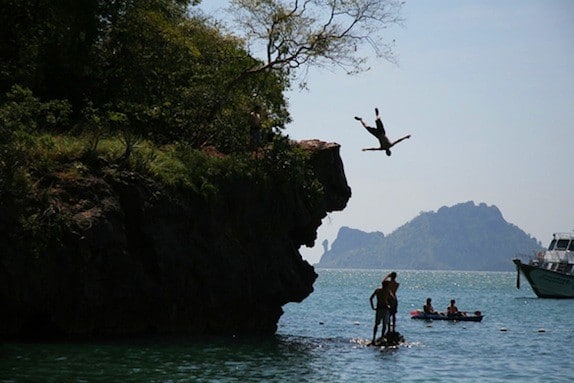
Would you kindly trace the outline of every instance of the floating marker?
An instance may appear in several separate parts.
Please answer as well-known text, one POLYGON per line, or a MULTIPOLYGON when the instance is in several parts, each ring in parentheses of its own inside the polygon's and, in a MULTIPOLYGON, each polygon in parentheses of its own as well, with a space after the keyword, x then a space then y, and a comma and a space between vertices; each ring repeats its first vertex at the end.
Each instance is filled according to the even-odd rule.
POLYGON ((352 324, 356 325, 360 325, 360 322, 356 321, 352 324))
POLYGON ((508 330, 504 327, 503 327, 501 328, 500 329, 501 332, 505 332, 508 330))
POLYGON ((545 332, 545 329, 541 328, 537 330, 539 331, 537 332, 541 333, 545 332))

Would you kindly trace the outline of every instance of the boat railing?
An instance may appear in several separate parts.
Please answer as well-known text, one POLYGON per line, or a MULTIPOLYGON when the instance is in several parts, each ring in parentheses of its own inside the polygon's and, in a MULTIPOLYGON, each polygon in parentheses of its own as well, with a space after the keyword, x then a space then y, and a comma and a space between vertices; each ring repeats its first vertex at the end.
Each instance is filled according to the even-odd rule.
POLYGON ((567 263, 560 262, 556 264, 556 268, 555 271, 561 273, 565 273, 568 265, 567 263))
POLYGON ((531 265, 536 266, 537 266, 542 263, 543 259, 543 253, 541 257, 539 252, 533 252, 533 254, 516 253, 515 258, 515 259, 519 259, 522 263, 531 265))
POLYGON ((559 260, 549 259, 545 259, 543 253, 541 257, 539 252, 533 256, 528 255, 524 254, 517 254, 516 259, 520 259, 522 263, 537 267, 562 274, 567 274, 574 275, 574 263, 569 262, 565 259, 559 260))

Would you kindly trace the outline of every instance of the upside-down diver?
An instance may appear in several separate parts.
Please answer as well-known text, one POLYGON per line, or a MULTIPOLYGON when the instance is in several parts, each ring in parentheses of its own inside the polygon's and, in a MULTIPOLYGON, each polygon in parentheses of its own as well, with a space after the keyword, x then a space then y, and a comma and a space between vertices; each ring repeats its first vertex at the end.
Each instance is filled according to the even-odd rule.
POLYGON ((385 150, 387 156, 391 156, 390 148, 402 141, 411 137, 410 134, 400 138, 392 143, 387 136, 382 122, 380 117, 378 108, 375 108, 376 117, 375 121, 376 125, 376 128, 371 127, 366 124, 361 117, 353 117, 357 120, 360 121, 363 126, 372 134, 378 139, 380 143, 380 147, 367 148, 363 148, 362 151, 373 150, 385 150))

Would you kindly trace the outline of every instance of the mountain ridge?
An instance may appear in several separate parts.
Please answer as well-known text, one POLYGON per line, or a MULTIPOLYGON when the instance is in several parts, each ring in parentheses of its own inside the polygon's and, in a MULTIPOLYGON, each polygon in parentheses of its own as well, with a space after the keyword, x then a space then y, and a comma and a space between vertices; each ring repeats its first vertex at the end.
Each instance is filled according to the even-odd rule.
POLYGON ((378 231, 367 233, 360 230, 346 227, 341 228, 331 248, 323 253, 320 260, 315 266, 319 268, 365 268, 488 271, 510 271, 514 269, 511 260, 516 253, 531 253, 542 248, 539 242, 516 226, 506 221, 496 205, 489 206, 485 203, 474 204, 473 200, 448 207, 444 206, 435 211, 423 212, 388 235, 378 231))

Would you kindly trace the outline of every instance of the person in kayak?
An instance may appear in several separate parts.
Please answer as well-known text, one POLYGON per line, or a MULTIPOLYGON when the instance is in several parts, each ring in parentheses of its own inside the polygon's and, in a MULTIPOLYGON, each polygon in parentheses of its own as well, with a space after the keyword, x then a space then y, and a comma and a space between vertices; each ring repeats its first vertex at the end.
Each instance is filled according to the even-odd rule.
POLYGON ((375 108, 376 117, 375 121, 376 125, 376 129, 367 125, 361 117, 354 116, 356 120, 360 121, 367 131, 373 135, 379 140, 380 146, 371 148, 363 148, 362 151, 379 150, 385 150, 387 156, 391 156, 390 148, 402 141, 411 137, 410 134, 400 138, 392 143, 387 136, 382 122, 379 113, 379 109, 375 108))
POLYGON ((435 311, 433 307, 431 301, 432 303, 431 297, 427 298, 426 303, 427 304, 423 305, 423 310, 425 314, 439 314, 439 313, 435 311))
POLYGON ((456 316, 464 316, 467 314, 464 312, 460 312, 455 304, 455 299, 451 299, 450 302, 449 306, 447 308, 447 316, 451 317, 456 316))

